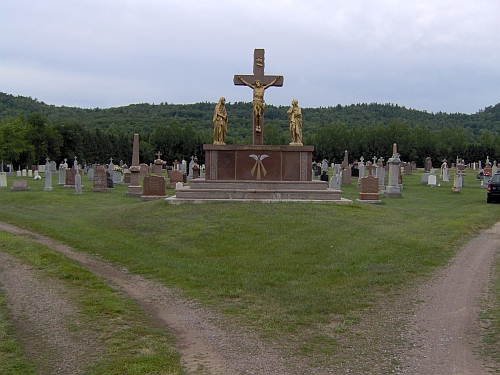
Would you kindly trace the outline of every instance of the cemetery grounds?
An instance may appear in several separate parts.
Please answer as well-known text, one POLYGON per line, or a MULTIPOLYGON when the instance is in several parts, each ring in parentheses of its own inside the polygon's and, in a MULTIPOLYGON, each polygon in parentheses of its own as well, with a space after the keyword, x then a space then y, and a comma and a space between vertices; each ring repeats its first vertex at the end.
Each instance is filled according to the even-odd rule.
MULTIPOLYGON (((471 240, 480 239, 500 220, 500 205, 486 204, 486 190, 480 188, 474 172, 469 170, 461 194, 451 194, 452 181, 436 188, 420 185, 422 170, 403 177, 403 199, 383 199, 383 205, 340 206, 327 204, 279 203, 275 204, 237 203, 169 205, 162 201, 143 202, 125 197, 127 187, 119 185, 108 193, 92 193, 86 185, 81 196, 58 185, 50 192, 43 191, 44 181, 28 180, 30 191, 11 192, 9 188, 0 188, 0 221, 13 227, 0 233, 0 374, 84 373, 89 374, 259 374, 413 373, 408 354, 415 349, 411 325, 427 290, 449 267, 449 263, 471 240), (13 300, 17 286, 22 297, 13 300)), ((500 265, 497 255, 486 285, 479 294, 477 323, 479 339, 472 347, 475 358, 495 374, 500 366, 500 265)), ((342 188, 343 197, 356 201, 358 193, 355 182, 342 188)))

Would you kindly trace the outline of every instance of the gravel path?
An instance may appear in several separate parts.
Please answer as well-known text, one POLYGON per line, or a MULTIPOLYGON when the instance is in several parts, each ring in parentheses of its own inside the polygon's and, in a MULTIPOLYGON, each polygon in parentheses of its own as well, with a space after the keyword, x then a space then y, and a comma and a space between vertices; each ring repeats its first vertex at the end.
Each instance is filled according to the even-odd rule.
POLYGON ((102 348, 98 341, 94 339, 95 334, 85 329, 84 325, 80 325, 78 321, 78 310, 65 296, 69 291, 59 283, 44 279, 42 283, 36 275, 40 272, 30 268, 8 254, 0 252, 0 285, 5 290, 9 308, 14 318, 13 322, 29 357, 36 362, 39 374, 80 374, 85 367, 98 359, 99 352, 102 348))
MULTIPOLYGON (((289 358, 253 333, 228 323, 212 312, 201 307, 195 303, 184 299, 160 283, 142 278, 87 254, 74 252, 71 248, 41 235, 28 232, 0 222, 0 230, 24 236, 54 249, 79 262, 82 266, 106 279, 112 287, 124 291, 176 336, 183 366, 187 374, 235 375, 240 374, 268 375, 301 374, 334 374, 347 372, 346 366, 327 369, 311 368, 299 358, 289 358)), ((500 247, 500 223, 472 240, 456 257, 449 267, 441 270, 433 280, 401 298, 422 301, 414 311, 413 316, 401 317, 402 311, 388 309, 384 321, 406 319, 408 328, 403 338, 413 344, 412 350, 399 355, 401 374, 463 374, 486 375, 488 367, 473 354, 473 349, 479 343, 480 333, 477 321, 478 307, 478 298, 486 285, 493 260, 500 247)), ((16 273, 3 272, 11 268, 16 269, 13 258, 0 253, 2 265, 0 282, 7 291, 15 288, 16 273)), ((47 305, 59 306, 60 295, 45 294, 43 298, 47 305)), ((37 295, 37 282, 25 283, 26 293, 37 295)), ((23 298, 7 294, 11 308, 23 298)), ((43 331, 57 332, 57 327, 48 325, 43 331)), ((354 365, 349 373, 379 373, 369 371, 357 372, 354 365)), ((29 312, 13 309, 16 317, 29 312)), ((62 362, 74 362, 78 364, 78 359, 69 357, 62 362)), ((64 374, 76 373, 69 368, 59 373, 64 374)), ((396 349, 392 348, 387 356, 392 358, 396 349)), ((356 358, 356 362, 362 362, 362 358, 356 358)), ((46 314, 55 315, 48 310, 46 314)), ((69 315, 71 308, 67 307, 69 315)))
POLYGON ((403 358, 405 374, 430 374, 443 375, 450 374, 473 375, 481 375, 488 374, 488 369, 494 369, 494 365, 488 365, 474 354, 474 349, 480 345, 481 334, 478 318, 480 299, 484 292, 489 280, 491 267, 497 253, 500 248, 500 222, 468 243, 448 267, 440 271, 432 281, 420 287, 416 292, 414 298, 423 301, 417 308, 409 321, 407 339, 414 344, 414 348, 403 358))

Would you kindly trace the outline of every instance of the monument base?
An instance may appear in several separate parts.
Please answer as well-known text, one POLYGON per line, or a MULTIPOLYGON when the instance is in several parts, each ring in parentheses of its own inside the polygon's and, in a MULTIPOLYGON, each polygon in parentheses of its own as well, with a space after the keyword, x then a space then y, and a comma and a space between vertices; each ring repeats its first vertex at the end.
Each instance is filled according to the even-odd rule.
POLYGON ((141 202, 145 202, 155 200, 162 199, 166 198, 166 195, 160 196, 147 196, 143 195, 139 198, 141 198, 141 202))
POLYGON ((399 187, 397 186, 387 186, 385 191, 384 193, 384 197, 389 198, 402 198, 402 195, 399 187))
POLYGON ((175 190, 175 195, 164 200, 170 204, 183 203, 197 203, 222 201, 245 202, 315 202, 345 204, 352 204, 352 201, 341 197, 341 190, 328 189, 328 183, 321 181, 298 181, 294 182, 286 181, 262 181, 248 180, 226 181, 212 181, 201 179, 193 179, 190 186, 184 186, 175 190))
POLYGON ((126 197, 137 198, 141 198, 141 197, 143 194, 142 186, 138 185, 140 186, 129 186, 126 195, 126 197))
POLYGON ((384 203, 380 200, 370 200, 358 199, 356 200, 358 203, 375 204, 381 204, 384 203))

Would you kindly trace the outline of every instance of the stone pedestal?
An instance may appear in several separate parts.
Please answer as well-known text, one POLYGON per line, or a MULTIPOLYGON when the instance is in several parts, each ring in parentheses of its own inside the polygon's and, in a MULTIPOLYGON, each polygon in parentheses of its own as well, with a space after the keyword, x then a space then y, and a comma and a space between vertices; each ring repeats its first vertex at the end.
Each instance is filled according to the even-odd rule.
POLYGON ((389 178, 388 185, 385 190, 384 197, 389 198, 402 198, 401 189, 398 182, 400 173, 400 169, 399 165, 401 161, 398 156, 397 153, 393 153, 393 157, 388 160, 387 164, 389 167, 389 178))
POLYGON ((205 161, 206 167, 205 179, 215 181, 259 180, 264 181, 311 181, 312 177, 311 172, 313 146, 267 146, 223 145, 215 145, 205 144, 204 148, 206 155, 205 161))
POLYGON ((323 181, 312 181, 312 158, 313 146, 271 146, 255 145, 251 146, 231 145, 204 145, 206 168, 205 179, 192 179, 190 185, 176 188, 174 197, 167 198, 166 202, 173 203, 213 201, 250 201, 271 202, 288 201, 311 202, 328 202, 349 204, 353 201, 341 198, 341 190, 328 189, 328 183, 323 181))
POLYGON ((141 168, 138 166, 131 166, 130 169, 130 184, 127 191, 126 195, 127 197, 131 197, 140 198, 142 195, 142 187, 140 183, 140 172, 141 168))

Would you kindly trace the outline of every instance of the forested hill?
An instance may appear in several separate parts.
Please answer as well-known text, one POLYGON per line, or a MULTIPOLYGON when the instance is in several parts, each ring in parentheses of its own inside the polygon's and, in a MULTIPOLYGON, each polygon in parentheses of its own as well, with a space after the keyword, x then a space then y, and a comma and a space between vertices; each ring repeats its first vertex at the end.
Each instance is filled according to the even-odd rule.
MULTIPOLYGON (((181 125, 190 124, 194 130, 209 134, 212 128, 212 115, 215 104, 210 102, 183 105, 162 103, 158 104, 144 103, 105 109, 98 108, 90 109, 51 105, 30 97, 15 96, 0 92, 0 119, 22 117, 27 118, 38 111, 47 119, 48 124, 76 124, 89 129, 98 127, 102 130, 116 128, 127 133, 151 134, 158 125, 168 125, 174 120, 181 125)), ((387 125, 395 121, 404 123, 411 128, 416 126, 425 127, 432 131, 439 131, 446 128, 451 129, 462 128, 469 142, 477 142, 485 129, 496 136, 500 136, 500 104, 488 107, 472 115, 464 114, 431 113, 407 108, 394 104, 372 104, 339 105, 332 107, 310 108, 302 108, 305 137, 314 134, 321 126, 333 124, 344 124, 349 128, 365 128, 375 125, 387 125)), ((251 133, 250 128, 252 112, 251 103, 232 103, 226 105, 229 119, 228 142, 233 143, 242 143, 251 133)), ((289 107, 267 105, 265 115, 266 126, 277 131, 287 131, 288 125, 286 112, 289 107)))
MULTIPOLYGON (((152 162, 157 151, 161 152, 164 160, 170 163, 195 155, 204 160, 203 144, 213 142, 213 128, 212 119, 215 103, 201 103, 181 105, 163 103, 157 104, 144 103, 105 109, 98 108, 88 109, 49 105, 35 99, 0 93, 0 159, 9 161, 15 165, 27 165, 43 162, 47 156, 53 160, 77 157, 88 162, 106 163, 109 159, 126 160, 130 158, 133 133, 139 133, 141 138, 140 151, 140 162, 152 162)), ((317 160, 341 161, 347 149, 352 160, 370 154, 389 158, 393 143, 397 143, 402 160, 415 161, 421 166, 428 156, 437 162, 444 159, 453 160, 459 156, 469 161, 486 160, 487 156, 495 160, 500 160, 500 104, 488 107, 472 115, 464 114, 431 113, 410 109, 394 104, 378 104, 374 103, 322 108, 303 108, 303 143, 315 147, 313 158, 317 160)), ((226 139, 226 144, 251 144, 252 108, 251 103, 227 103, 229 121, 226 139)), ((277 106, 267 105, 265 113, 264 145, 284 145, 290 142, 287 114, 288 106, 277 106)))

